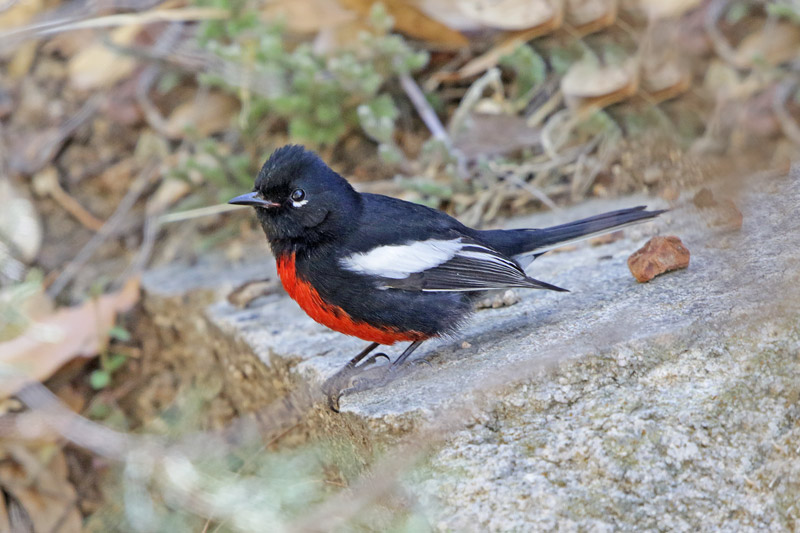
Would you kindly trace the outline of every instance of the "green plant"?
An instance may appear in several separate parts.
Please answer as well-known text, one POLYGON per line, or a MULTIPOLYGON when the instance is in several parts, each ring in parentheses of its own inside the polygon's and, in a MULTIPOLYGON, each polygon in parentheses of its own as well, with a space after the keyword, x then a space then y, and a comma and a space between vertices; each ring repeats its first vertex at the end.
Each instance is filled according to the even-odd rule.
MULTIPOLYGON (((89 376, 89 382, 92 388, 96 390, 100 390, 106 388, 111 382, 113 374, 121 368, 127 361, 126 354, 111 352, 107 349, 100 352, 100 367, 92 372, 89 376)), ((126 342, 131 339, 131 335, 126 329, 118 325, 114 325, 108 332, 109 338, 121 342, 126 342)))
POLYGON ((786 19, 796 24, 800 24, 800 3, 796 0, 786 0, 782 1, 778 1, 773 3, 769 3, 765 6, 768 14, 786 19))
POLYGON ((251 187, 255 173, 253 166, 253 160, 247 153, 233 153, 230 146, 212 139, 204 139, 195 145, 193 153, 179 167, 172 169, 172 177, 186 180, 191 182, 195 181, 195 175, 200 176, 212 186, 216 196, 215 201, 223 202, 251 187))
POLYGON ((523 109, 533 96, 537 87, 545 81, 547 73, 547 66, 542 57, 528 44, 521 44, 510 54, 501 58, 500 65, 509 68, 515 73, 516 81, 514 100, 516 109, 523 109))
MULTIPOLYGON (((389 95, 381 90, 389 78, 421 69, 428 61, 428 53, 414 51, 402 37, 389 33, 394 22, 381 4, 374 5, 369 18, 369 31, 362 32, 353 46, 336 50, 329 55, 318 54, 307 42, 291 50, 284 40, 284 28, 280 23, 262 23, 244 0, 212 0, 213 6, 228 9, 231 13, 230 19, 205 23, 200 30, 200 42, 207 49, 228 63, 238 66, 242 76, 238 79, 216 75, 203 75, 203 81, 235 92, 243 101, 241 122, 245 135, 258 129, 260 124, 270 116, 280 117, 287 122, 290 135, 296 140, 318 146, 333 144, 352 128, 364 123, 357 110, 363 105, 379 113, 379 119, 390 118, 393 127, 396 111, 389 95), (251 86, 246 80, 259 80, 261 87, 251 86)), ((361 112, 367 124, 364 128, 373 139, 371 117, 361 112)), ((391 144, 382 129, 378 143, 391 144)))

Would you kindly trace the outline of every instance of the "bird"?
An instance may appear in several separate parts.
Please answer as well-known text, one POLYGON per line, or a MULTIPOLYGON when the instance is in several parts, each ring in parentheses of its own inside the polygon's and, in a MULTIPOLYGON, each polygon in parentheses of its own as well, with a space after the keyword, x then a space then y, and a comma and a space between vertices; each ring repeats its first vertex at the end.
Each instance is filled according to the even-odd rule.
POLYGON ((609 212, 552 227, 535 229, 483 230, 471 228, 440 210, 384 195, 357 192, 346 179, 332 169, 315 153, 301 145, 287 145, 274 150, 260 169, 252 191, 231 199, 228 203, 253 207, 276 261, 277 271, 285 291, 313 320, 336 331, 371 343, 324 385, 329 407, 337 412, 341 395, 351 389, 344 386, 359 371, 387 354, 370 355, 378 346, 406 342, 410 343, 386 370, 385 382, 424 341, 456 333, 473 311, 475 302, 489 290, 519 288, 568 292, 564 288, 529 277, 524 270, 539 256, 557 247, 651 219, 664 212, 640 206, 609 212))

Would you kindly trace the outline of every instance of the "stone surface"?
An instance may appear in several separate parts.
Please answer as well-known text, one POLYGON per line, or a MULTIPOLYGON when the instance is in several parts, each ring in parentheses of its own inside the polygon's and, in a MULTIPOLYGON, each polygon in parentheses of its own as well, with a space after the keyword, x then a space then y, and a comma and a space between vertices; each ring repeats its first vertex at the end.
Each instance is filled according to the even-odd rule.
MULTIPOLYGON (((736 200, 744 218, 740 231, 709 227, 689 197, 652 223, 626 229, 624 238, 603 246, 578 245, 574 250, 542 256, 527 271, 534 277, 571 289, 570 293, 518 290, 518 304, 478 311, 458 336, 427 343, 414 355, 429 365, 410 365, 404 375, 386 386, 341 398, 342 415, 316 416, 328 426, 347 425, 352 439, 390 443, 422 428, 445 423, 457 428, 436 448, 412 485, 435 529, 473 531, 545 530, 574 531, 647 530, 780 531, 800 528, 800 324, 800 169, 787 177, 748 185, 736 200), (638 284, 626 269, 626 258, 650 237, 660 233, 679 236, 693 254, 690 268, 663 275, 646 284, 638 284)), ((220 297, 202 312, 211 333, 260 358, 271 387, 306 382, 316 385, 339 368, 365 344, 317 326, 282 293, 260 298, 242 311, 220 297)), ((228 287, 243 278, 262 278, 272 264, 258 260, 251 264, 222 267, 210 274, 203 265, 166 274, 155 272, 143 279, 152 312, 158 315, 159 301, 189 289, 195 276, 207 285, 224 278, 228 287)), ((641 203, 660 208, 657 199, 629 198, 588 204, 515 222, 516 227, 538 227, 641 203)), ((230 358, 225 370, 246 381, 249 374, 230 358)), ((403 347, 390 347, 387 352, 395 356, 403 347)))

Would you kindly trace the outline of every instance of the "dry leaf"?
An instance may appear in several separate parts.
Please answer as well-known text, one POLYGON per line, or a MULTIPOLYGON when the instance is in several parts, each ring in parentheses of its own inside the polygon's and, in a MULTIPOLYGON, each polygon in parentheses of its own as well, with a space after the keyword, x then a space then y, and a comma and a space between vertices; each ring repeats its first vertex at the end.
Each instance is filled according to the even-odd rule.
POLYGON ((672 18, 679 17, 688 11, 693 9, 701 4, 701 0, 639 0, 640 8, 646 13, 649 18, 654 19, 672 18))
POLYGON ((490 28, 509 30, 521 30, 539 26, 554 18, 561 9, 560 2, 544 0, 465 0, 457 4, 462 14, 484 26, 490 28))
POLYGON ((741 67, 748 67, 757 62, 764 62, 773 67, 796 58, 800 49, 800 27, 792 23, 782 23, 770 24, 761 31, 746 36, 737 49, 735 56, 737 65, 741 67))
POLYGON ((541 140, 540 130, 528 126, 525 117, 503 113, 499 114, 474 113, 469 116, 466 127, 460 128, 458 134, 453 139, 454 145, 470 158, 482 155, 494 155, 503 154, 524 147, 538 144, 541 140))
MULTIPOLYGON (((68 67, 69 77, 73 86, 80 90, 88 90, 104 88, 109 88, 132 73, 136 66, 136 60, 132 57, 123 55, 111 49, 99 39, 75 55, 69 62, 68 67)), ((110 33, 110 41, 119 46, 130 46, 141 29, 139 25, 130 25, 118 28, 110 33)))
POLYGON ((0 398, 13 394, 29 381, 44 381, 64 364, 74 358, 95 356, 104 345, 118 313, 129 310, 139 299, 139 278, 133 278, 119 291, 90 300, 79 306, 57 310, 53 315, 40 321, 18 337, 0 344, 0 368, 7 379, 0 380, 0 398))
POLYGON ((46 7, 44 0, 23 0, 25 1, 10 2, 3 5, 3 9, 0 12, 0 30, 13 30, 24 26, 30 22, 34 17, 46 7))
POLYGON ((592 33, 613 25, 616 20, 618 7, 617 0, 566 0, 565 19, 566 23, 573 27, 576 33, 581 36, 592 33))
POLYGON ((328 55, 340 49, 358 49, 361 45, 360 36, 361 32, 370 31, 370 25, 364 20, 360 18, 349 22, 332 27, 321 29, 317 34, 312 45, 314 52, 321 55, 328 55))
POLYGON ((638 78, 635 60, 630 60, 617 64, 605 65, 593 60, 583 60, 572 65, 561 81, 561 88, 564 94, 566 103, 573 108, 598 107, 604 107, 625 99, 635 94, 638 89, 638 78))
POLYGON ((691 83, 691 75, 688 69, 683 67, 678 61, 667 59, 661 62, 651 61, 645 61, 641 70, 642 80, 642 87, 646 91, 653 102, 660 102, 674 97, 687 91, 691 83))
POLYGON ((338 3, 327 0, 276 0, 278 1, 267 2, 261 11, 262 15, 269 20, 281 19, 285 22, 287 29, 291 32, 302 34, 315 33, 327 28, 339 26, 355 19, 355 13, 342 8, 338 3))
MULTIPOLYGON (((393 17, 395 22, 394 29, 410 36, 427 42, 450 47, 461 47, 466 46, 470 43, 461 33, 431 18, 418 8, 403 0, 384 0, 383 3, 389 13, 393 17)), ((372 6, 377 0, 339 0, 340 4, 364 17, 368 15, 372 6)))
POLYGON ((481 30, 485 28, 472 18, 465 15, 460 8, 463 0, 412 0, 415 6, 429 17, 441 23, 447 27, 462 32, 468 32, 481 30))
POLYGON ((239 101, 232 96, 217 92, 210 92, 192 98, 179 105, 170 115, 165 126, 166 133, 173 139, 182 138, 188 132, 204 137, 223 131, 231 127, 233 119, 239 111, 239 101))

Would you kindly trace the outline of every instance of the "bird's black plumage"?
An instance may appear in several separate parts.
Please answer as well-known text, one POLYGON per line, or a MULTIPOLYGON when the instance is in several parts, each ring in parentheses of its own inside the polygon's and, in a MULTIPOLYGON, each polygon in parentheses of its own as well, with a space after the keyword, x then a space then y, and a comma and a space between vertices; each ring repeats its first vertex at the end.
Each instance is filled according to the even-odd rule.
POLYGON ((565 290, 528 277, 522 265, 559 244, 656 217, 662 211, 647 211, 641 207, 616 211, 549 228, 483 231, 467 227, 441 211, 381 195, 359 193, 313 153, 299 146, 286 146, 275 151, 260 170, 253 191, 230 202, 252 205, 276 257, 285 288, 314 319, 340 331, 385 344, 403 340, 421 340, 454 331, 471 312, 475 294, 485 290, 515 287, 557 290, 565 290))

